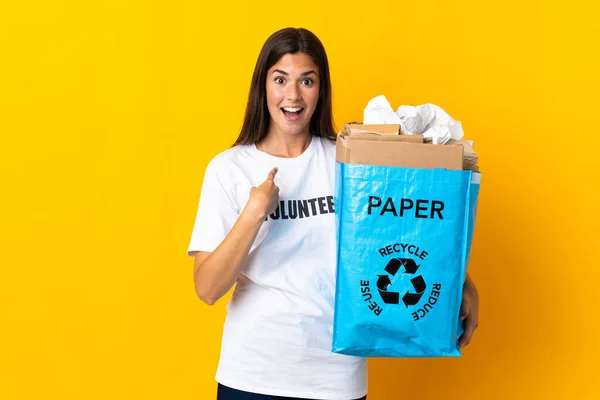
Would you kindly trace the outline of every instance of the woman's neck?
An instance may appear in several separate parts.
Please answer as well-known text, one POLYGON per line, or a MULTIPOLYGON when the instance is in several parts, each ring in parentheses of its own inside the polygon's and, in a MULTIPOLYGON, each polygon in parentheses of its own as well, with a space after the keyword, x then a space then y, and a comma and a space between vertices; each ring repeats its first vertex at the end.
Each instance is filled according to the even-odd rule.
POLYGON ((278 134, 274 132, 269 132, 262 141, 256 144, 256 147, 261 151, 277 157, 288 158, 294 158, 300 156, 310 145, 313 136, 308 132, 304 134, 290 135, 278 134))

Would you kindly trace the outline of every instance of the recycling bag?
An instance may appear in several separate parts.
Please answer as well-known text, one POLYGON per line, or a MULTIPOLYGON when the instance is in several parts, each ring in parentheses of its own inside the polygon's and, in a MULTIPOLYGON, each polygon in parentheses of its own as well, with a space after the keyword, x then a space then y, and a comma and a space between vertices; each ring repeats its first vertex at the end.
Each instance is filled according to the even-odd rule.
POLYGON ((372 166, 336 162, 336 178, 337 270, 332 351, 337 353, 369 357, 426 357, 459 356, 458 339, 463 332, 459 314, 476 213, 480 174, 469 171, 372 166))

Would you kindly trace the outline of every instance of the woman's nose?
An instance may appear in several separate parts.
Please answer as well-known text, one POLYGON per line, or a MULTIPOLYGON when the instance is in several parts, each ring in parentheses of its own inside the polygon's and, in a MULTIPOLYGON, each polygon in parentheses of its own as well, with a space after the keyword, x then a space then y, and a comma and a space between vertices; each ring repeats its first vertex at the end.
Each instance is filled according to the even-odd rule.
POLYGON ((300 100, 300 92, 296 84, 292 84, 288 86, 286 95, 288 100, 295 101, 300 100))

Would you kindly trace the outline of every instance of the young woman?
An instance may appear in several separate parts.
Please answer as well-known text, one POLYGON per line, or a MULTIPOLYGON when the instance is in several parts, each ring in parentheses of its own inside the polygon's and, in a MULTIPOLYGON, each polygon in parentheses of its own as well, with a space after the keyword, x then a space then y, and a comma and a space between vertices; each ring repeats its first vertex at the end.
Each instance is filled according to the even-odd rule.
MULTIPOLYGON (((206 169, 195 224, 187 253, 194 258, 194 276, 197 295, 208 304, 213 304, 235 285, 224 327, 220 360, 216 376, 218 383, 218 400, 258 400, 292 398, 340 400, 367 399, 367 371, 365 358, 331 353, 331 347, 335 282, 335 219, 333 204, 335 157, 335 132, 333 126, 329 69, 326 53, 319 39, 308 30, 288 28, 278 31, 268 38, 261 51, 254 71, 243 127, 234 146, 213 158, 206 169)), ((465 287, 463 317, 467 316, 467 327, 461 346, 469 341, 477 320, 477 292, 468 278, 465 287)))

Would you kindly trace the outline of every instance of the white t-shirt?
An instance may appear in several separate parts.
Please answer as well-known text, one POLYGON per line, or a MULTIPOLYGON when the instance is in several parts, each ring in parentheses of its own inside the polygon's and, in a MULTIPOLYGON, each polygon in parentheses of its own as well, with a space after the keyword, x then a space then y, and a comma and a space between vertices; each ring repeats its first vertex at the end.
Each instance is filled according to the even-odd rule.
POLYGON ((331 353, 334 296, 335 290, 335 255, 336 241, 333 197, 335 173, 335 145, 327 139, 313 136, 308 149, 297 158, 278 158, 258 150, 255 145, 236 146, 217 155, 207 166, 194 228, 188 250, 190 257, 197 251, 213 252, 232 227, 248 200, 251 187, 261 185, 273 167, 279 167, 274 183, 280 188, 280 206, 262 224, 228 304, 220 358, 216 379, 221 384, 240 390, 277 396, 345 400, 360 398, 367 393, 367 359, 331 353))

